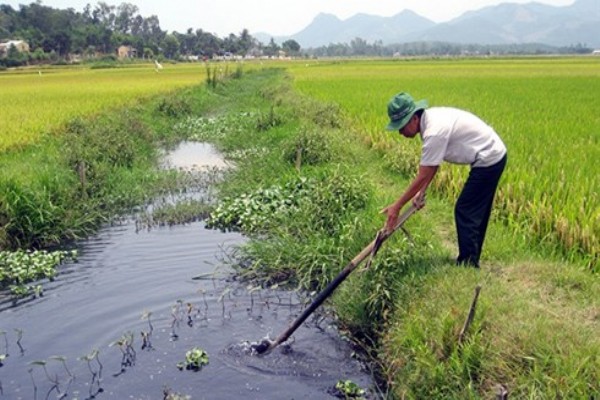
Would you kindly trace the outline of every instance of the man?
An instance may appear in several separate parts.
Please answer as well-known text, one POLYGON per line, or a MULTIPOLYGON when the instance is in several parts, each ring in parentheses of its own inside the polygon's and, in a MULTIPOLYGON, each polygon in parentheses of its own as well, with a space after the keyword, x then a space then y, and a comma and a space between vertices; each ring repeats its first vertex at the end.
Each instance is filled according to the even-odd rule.
POLYGON ((497 186, 506 164, 507 156, 506 147, 494 129, 474 115, 466 111, 449 107, 435 107, 429 108, 426 100, 415 102, 409 94, 404 92, 396 95, 388 102, 388 115, 390 119, 387 130, 397 131, 406 138, 414 138, 419 132, 422 139, 422 153, 417 175, 403 194, 393 203, 381 211, 387 215, 386 230, 391 231, 396 224, 400 210, 411 200, 419 209, 424 205, 425 193, 443 161, 458 164, 467 164, 471 166, 470 173, 455 206, 455 218, 458 240, 459 253, 456 262, 460 265, 468 265, 478 268, 488 223, 497 186))

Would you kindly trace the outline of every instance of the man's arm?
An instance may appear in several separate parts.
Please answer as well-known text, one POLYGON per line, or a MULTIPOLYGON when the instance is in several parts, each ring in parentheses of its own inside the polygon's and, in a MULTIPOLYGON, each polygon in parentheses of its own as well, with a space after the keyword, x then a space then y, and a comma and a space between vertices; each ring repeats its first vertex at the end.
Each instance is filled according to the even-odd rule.
POLYGON ((438 170, 439 166, 419 166, 418 174, 400 198, 396 201, 382 210, 382 213, 387 214, 387 219, 385 227, 386 231, 391 232, 397 223, 398 216, 402 208, 419 193, 420 200, 422 200, 428 187, 438 170))

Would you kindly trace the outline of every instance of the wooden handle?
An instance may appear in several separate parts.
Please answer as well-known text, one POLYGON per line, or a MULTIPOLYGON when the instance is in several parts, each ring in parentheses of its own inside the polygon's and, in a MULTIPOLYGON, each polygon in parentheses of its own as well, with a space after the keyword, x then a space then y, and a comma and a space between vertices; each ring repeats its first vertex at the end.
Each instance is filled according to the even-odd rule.
MULTIPOLYGON (((377 240, 373 240, 370 244, 365 247, 358 255, 356 255, 338 275, 335 279, 330 282, 327 286, 293 323, 274 341, 270 343, 269 351, 280 344, 286 341, 291 335, 308 317, 318 307, 323 303, 326 299, 366 257, 370 255, 377 240)), ((407 219, 418 210, 413 204, 399 217, 397 224, 391 232, 383 232, 379 237, 379 241, 382 243, 396 231, 401 228, 407 219)))

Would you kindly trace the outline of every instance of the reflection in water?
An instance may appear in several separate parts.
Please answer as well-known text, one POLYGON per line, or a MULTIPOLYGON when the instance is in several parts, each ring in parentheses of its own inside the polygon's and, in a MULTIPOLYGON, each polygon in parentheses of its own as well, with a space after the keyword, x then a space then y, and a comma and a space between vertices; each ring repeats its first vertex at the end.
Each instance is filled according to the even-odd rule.
POLYGON ((207 167, 226 168, 230 166, 217 151, 213 146, 207 143, 197 142, 182 142, 172 151, 167 154, 164 160, 164 167, 169 168, 188 170, 194 170, 207 167))
POLYGON ((43 297, 15 304, 5 303, 0 311, 0 331, 5 332, 6 344, 0 343, 0 354, 8 354, 0 370, 0 399, 44 399, 48 398, 83 399, 162 399, 169 393, 188 395, 193 399, 310 399, 332 397, 328 393, 339 379, 351 379, 365 389, 373 382, 360 363, 351 357, 352 350, 326 318, 316 316, 296 331, 292 342, 278 348, 267 356, 257 357, 248 352, 248 344, 265 336, 272 336, 286 328, 306 306, 294 292, 246 287, 233 280, 225 258, 245 239, 238 234, 205 229, 203 222, 138 231, 133 221, 123 220, 120 225, 104 228, 95 236, 78 244, 79 261, 62 265, 55 281, 46 283, 43 297), (179 370, 176 365, 185 360, 186 352, 196 346, 208 354, 208 364, 198 372, 179 370))

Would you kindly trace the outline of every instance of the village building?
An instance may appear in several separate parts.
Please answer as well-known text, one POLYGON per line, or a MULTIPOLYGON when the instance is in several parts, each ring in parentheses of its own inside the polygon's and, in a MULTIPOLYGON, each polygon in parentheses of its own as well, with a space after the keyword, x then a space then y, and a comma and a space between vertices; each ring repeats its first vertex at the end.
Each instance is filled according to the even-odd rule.
POLYGON ((9 40, 9 41, 1 43, 0 44, 0 56, 6 56, 8 53, 11 47, 14 47, 18 51, 22 53, 28 53, 30 50, 29 44, 25 41, 21 40, 9 40))
POLYGON ((137 57, 137 50, 131 46, 121 45, 123 46, 118 47, 117 52, 118 59, 133 58, 137 57))

